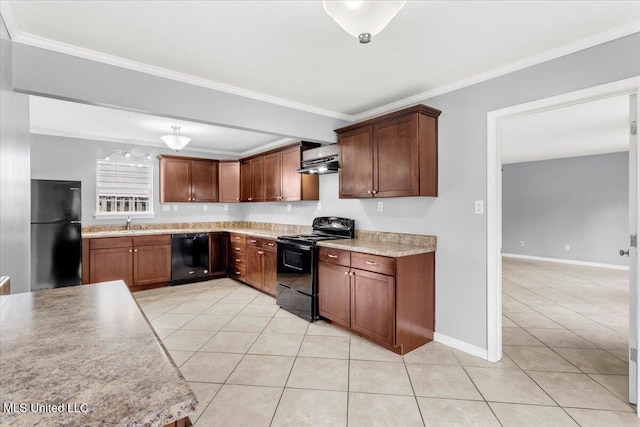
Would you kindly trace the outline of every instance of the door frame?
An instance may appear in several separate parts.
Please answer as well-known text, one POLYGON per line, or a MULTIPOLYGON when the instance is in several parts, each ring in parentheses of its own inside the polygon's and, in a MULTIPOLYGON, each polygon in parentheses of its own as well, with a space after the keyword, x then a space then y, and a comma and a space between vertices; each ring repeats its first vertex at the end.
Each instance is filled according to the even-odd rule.
MULTIPOLYGON (((640 94, 640 76, 630 78, 572 92, 488 112, 487 117, 487 200, 486 204, 487 220, 487 354, 487 361, 498 362, 502 356, 502 199, 502 191, 501 130, 502 122, 506 119, 615 96, 640 94)), ((640 174, 637 175, 638 187, 640 189, 640 174)))

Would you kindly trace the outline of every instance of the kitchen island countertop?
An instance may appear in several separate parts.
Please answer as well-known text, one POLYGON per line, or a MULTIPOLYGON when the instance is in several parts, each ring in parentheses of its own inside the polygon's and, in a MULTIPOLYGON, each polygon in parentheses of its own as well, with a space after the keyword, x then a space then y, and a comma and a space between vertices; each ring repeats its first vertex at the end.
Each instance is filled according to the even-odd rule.
POLYGON ((138 306, 123 281, 113 281, 84 286, 78 286, 3 296, 0 327, 0 382, 4 412, 0 420, 1 426, 68 425, 99 425, 164 426, 186 417, 197 411, 197 399, 138 306), (12 411, 6 411, 8 404, 25 405, 25 412, 15 405, 12 411))

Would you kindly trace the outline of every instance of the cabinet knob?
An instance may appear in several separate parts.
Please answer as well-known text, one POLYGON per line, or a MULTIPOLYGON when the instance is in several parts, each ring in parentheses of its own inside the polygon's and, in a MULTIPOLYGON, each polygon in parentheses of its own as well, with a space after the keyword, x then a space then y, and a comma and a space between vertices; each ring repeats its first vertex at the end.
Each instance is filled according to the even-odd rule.
POLYGON ((240 275, 240 272, 239 271, 235 271, 236 276, 237 275, 240 275))
POLYGON ((373 190, 372 192, 373 194, 377 194, 378 192, 378 190, 373 190))
POLYGON ((272 242, 268 242, 267 245, 269 246, 273 246, 276 244, 272 242))
POLYGON ((351 276, 354 276, 356 274, 353 272, 349 272, 350 277, 351 276))
POLYGON ((246 200, 251 201, 252 201, 253 197, 252 199, 251 197, 246 200))
POLYGON ((132 253, 132 249, 129 249, 129 253, 132 253))
POLYGON ((368 265, 377 265, 377 263, 373 261, 367 260, 365 260, 365 263, 368 265))
POLYGON ((242 260, 238 259, 235 259, 236 262, 240 262, 242 260))
POLYGON ((258 241, 254 239, 250 239, 251 244, 252 243, 256 243, 258 241))
POLYGON ((368 189, 367 194, 372 194, 372 192, 373 191, 369 190, 368 189))
POLYGON ((260 255, 263 255, 264 253, 264 251, 258 251, 259 256, 260 255))
POLYGON ((136 249, 133 251, 137 253, 138 251, 138 249, 136 249))
POLYGON ((339 257, 338 256, 333 254, 327 254, 328 257, 331 258, 335 259, 339 257))
POLYGON ((345 270, 344 274, 347 275, 350 273, 346 271, 345 270))

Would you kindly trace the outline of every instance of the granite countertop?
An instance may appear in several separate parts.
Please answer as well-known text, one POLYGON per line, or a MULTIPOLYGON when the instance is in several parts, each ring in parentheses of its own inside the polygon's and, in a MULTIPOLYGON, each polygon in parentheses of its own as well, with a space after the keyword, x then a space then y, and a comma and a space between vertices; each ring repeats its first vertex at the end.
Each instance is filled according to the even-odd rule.
POLYGON ((360 239, 346 239, 323 241, 317 243, 318 246, 377 255, 391 257, 400 257, 414 255, 424 253, 435 252, 436 248, 436 240, 434 236, 432 243, 424 245, 415 245, 411 244, 360 239))
POLYGON ((148 235, 171 234, 197 233, 220 232, 227 232, 250 235, 262 238, 272 238, 274 239, 282 235, 291 234, 280 231, 245 228, 204 228, 202 229, 149 229, 147 230, 137 229, 129 231, 124 230, 112 231, 86 232, 82 232, 82 238, 103 238, 112 237, 135 236, 148 235))
POLYGON ((3 296, 0 327, 0 381, 3 403, 26 404, 26 411, 4 412, 0 420, 2 426, 88 425, 97 426, 163 426, 196 412, 198 401, 139 308, 123 280, 90 285, 62 288, 3 296), (31 404, 43 405, 40 412, 32 412, 31 404))

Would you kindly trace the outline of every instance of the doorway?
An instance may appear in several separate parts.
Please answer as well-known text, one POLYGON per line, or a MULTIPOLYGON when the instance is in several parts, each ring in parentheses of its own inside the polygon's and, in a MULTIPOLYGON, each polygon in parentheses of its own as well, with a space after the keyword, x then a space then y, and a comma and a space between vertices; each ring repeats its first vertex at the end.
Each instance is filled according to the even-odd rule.
MULTIPOLYGON (((529 114, 621 95, 631 96, 638 93, 640 78, 637 77, 605 85, 494 111, 488 113, 487 202, 487 287, 488 360, 496 362, 502 357, 502 314, 503 310, 502 245, 502 190, 501 131, 505 120, 529 114)), ((637 310, 638 302, 637 291, 637 248, 630 247, 630 264, 629 283, 634 283, 629 288, 630 311, 629 334, 629 343, 631 348, 637 348, 638 321, 637 310)), ((637 150, 632 149, 629 156, 630 176, 630 197, 637 194, 638 177, 635 171, 638 160, 637 150)), ((630 360, 630 399, 634 402, 637 395, 637 368, 634 360, 630 360)), ((637 208, 630 212, 630 231, 634 231, 638 221, 637 208)), ((630 200, 630 205, 636 206, 634 200, 630 200)), ((634 97, 634 107, 637 103, 637 97, 634 97)))

